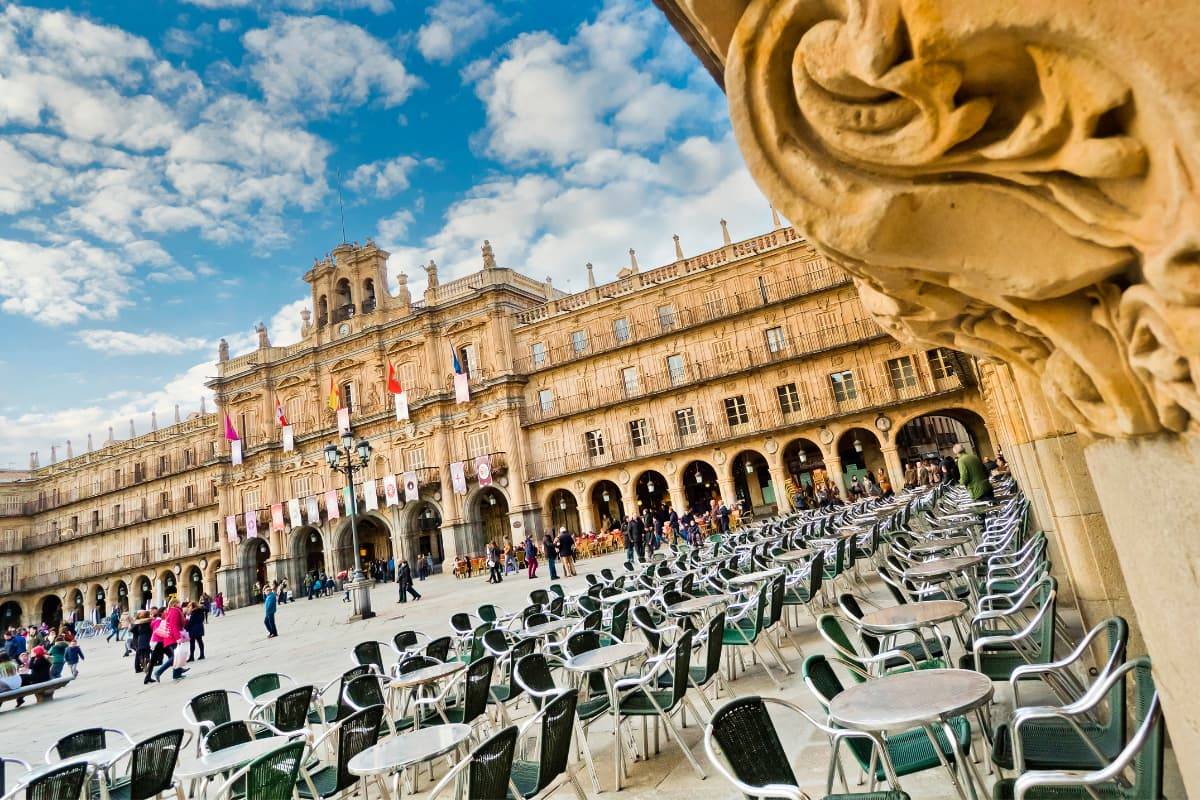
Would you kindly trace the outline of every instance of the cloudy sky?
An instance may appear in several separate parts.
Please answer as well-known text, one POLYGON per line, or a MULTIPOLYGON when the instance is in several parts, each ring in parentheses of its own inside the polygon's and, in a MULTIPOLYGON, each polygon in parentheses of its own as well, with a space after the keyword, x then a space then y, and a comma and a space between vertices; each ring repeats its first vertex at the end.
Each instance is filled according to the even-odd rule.
POLYGON ((0 342, 0 467, 26 465, 31 450, 64 452, 67 438, 79 453, 90 431, 99 444, 112 424, 118 437, 148 430, 151 410, 167 423, 176 403, 195 411, 223 335, 235 354, 252 347, 254 323, 266 321, 274 344, 295 342, 307 294, 301 273, 340 241, 339 185, 349 240, 373 238, 390 251, 389 273, 408 272, 418 293, 424 280, 417 265, 436 258, 444 279, 478 268, 481 240, 491 239, 499 262, 572 291, 585 287, 584 263, 592 261, 601 280, 613 278, 634 247, 643 268, 672 260, 674 232, 689 254, 720 245, 719 218, 727 218, 735 238, 767 230, 770 211, 739 162, 721 96, 648 0, 138 0, 0 6, 0 342))

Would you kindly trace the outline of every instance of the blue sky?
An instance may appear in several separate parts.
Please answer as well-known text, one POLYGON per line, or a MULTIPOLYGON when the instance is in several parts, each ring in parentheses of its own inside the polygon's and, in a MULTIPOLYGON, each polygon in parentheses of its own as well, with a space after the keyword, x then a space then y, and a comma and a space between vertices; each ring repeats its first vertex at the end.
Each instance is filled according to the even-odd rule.
POLYGON ((307 293, 301 273, 341 240, 337 186, 343 195, 347 239, 373 238, 390 251, 389 273, 407 272, 416 293, 424 287, 420 264, 436 258, 444 279, 478 268, 480 242, 491 239, 499 262, 571 291, 584 288, 586 261, 594 262, 599 280, 612 279, 635 247, 642 268, 673 260, 672 233, 690 254, 720 245, 720 218, 741 238, 769 228, 769 209, 742 167, 718 90, 648 0, 192 0, 84 1, 70 4, 33 2, 0 7, 0 341, 0 467, 25 465, 35 448, 46 464, 53 443, 62 458, 67 438, 80 453, 89 432, 101 443, 110 424, 125 437, 132 417, 139 433, 148 430, 151 411, 169 423, 175 403, 196 411, 222 335, 235 353, 251 348, 255 322, 266 321, 274 344, 295 342, 307 293))

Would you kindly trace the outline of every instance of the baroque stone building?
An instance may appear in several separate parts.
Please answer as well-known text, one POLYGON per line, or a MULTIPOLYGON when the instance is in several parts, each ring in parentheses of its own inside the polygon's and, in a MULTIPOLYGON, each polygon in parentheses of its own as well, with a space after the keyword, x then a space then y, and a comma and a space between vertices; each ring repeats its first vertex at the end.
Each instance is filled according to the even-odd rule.
POLYGON ((849 277, 778 220, 770 233, 735 243, 722 223, 723 246, 677 260, 641 271, 634 252, 614 282, 597 285, 588 266, 588 289, 569 295, 498 264, 486 242, 480 271, 443 284, 431 262, 424 297, 412 298, 404 275, 395 294, 386 291, 386 253, 374 245, 340 245, 303 275, 313 294, 299 343, 275 348, 261 327, 256 350, 232 357, 223 343, 211 386, 219 410, 0 481, 0 570, 7 620, 51 618, 65 608, 83 615, 158 601, 173 593, 224 592, 231 606, 250 602, 255 582, 286 578, 295 585, 314 569, 334 574, 354 564, 342 476, 330 472, 321 451, 337 436, 331 389, 348 412, 354 435, 374 448, 359 496, 359 550, 369 562, 431 553, 437 561, 480 552, 485 542, 565 526, 576 532, 598 531, 646 505, 707 506, 714 496, 743 500, 759 514, 789 507, 795 487, 837 475, 846 484, 869 469, 902 485, 903 459, 946 452, 958 440, 993 455, 974 363, 949 349, 903 347, 868 316, 849 277), (399 421, 386 382, 390 364, 407 393, 408 420, 399 421), (241 436, 242 464, 234 464, 224 433, 225 414, 241 436), (453 358, 467 374, 469 402, 455 402, 453 358), (412 475, 412 492, 386 492, 387 477, 412 475), (450 465, 463 464, 465 481, 456 493, 450 465), (280 411, 291 428, 293 449, 285 450, 280 411))

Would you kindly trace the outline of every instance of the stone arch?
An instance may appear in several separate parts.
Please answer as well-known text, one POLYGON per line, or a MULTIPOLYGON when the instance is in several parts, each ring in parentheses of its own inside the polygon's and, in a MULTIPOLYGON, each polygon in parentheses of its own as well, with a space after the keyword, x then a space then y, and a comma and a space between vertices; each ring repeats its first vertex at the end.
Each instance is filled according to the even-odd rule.
POLYGON ((0 630, 6 630, 10 627, 16 627, 21 625, 25 615, 24 609, 21 603, 16 600, 7 600, 0 604, 0 630))
POLYGON ((331 569, 327 556, 329 552, 324 534, 318 527, 307 525, 295 527, 287 536, 288 567, 289 579, 296 591, 300 591, 306 576, 318 575, 331 569))
POLYGON ((123 579, 118 578, 111 581, 107 592, 109 613, 111 613, 113 607, 119 607, 122 613, 130 611, 131 594, 129 584, 123 579))
POLYGON ((207 564, 201 563, 205 573, 205 582, 206 592, 211 596, 215 595, 218 590, 218 575, 221 565, 221 559, 217 557, 207 559, 207 564))
POLYGON ((367 277, 363 282, 362 309, 364 313, 374 310, 377 301, 375 284, 373 278, 367 277))
POLYGON ((94 621, 104 618, 111 611, 111 600, 108 593, 100 583, 90 585, 84 602, 91 607, 92 611, 91 615, 94 621))
POLYGON ((619 528, 627 513, 621 489, 616 482, 608 479, 599 479, 590 487, 589 492, 596 530, 604 532, 605 520, 608 519, 608 530, 619 528))
POLYGON ((676 510, 681 514, 687 511, 702 512, 710 510, 712 499, 720 498, 719 477, 715 468, 704 459, 693 459, 681 471, 681 478, 685 496, 676 510))
POLYGON ((76 621, 81 621, 85 619, 86 600, 83 588, 76 587, 67 591, 63 611, 64 619, 73 613, 73 619, 76 621))
POLYGON ((789 440, 784 446, 782 453, 782 461, 785 471, 782 480, 790 482, 790 491, 810 499, 813 491, 827 479, 826 456, 818 441, 808 437, 801 436, 789 440))
POLYGON ((634 482, 634 496, 636 500, 636 510, 639 514, 648 508, 653 510, 661 507, 669 494, 669 489, 665 476, 659 471, 652 469, 647 469, 640 473, 634 482))
POLYGON ((131 608, 138 610, 148 609, 154 603, 154 587, 153 580, 144 573, 135 577, 132 585, 129 590, 131 599, 130 604, 131 608))
POLYGON ((953 443, 962 442, 982 459, 994 458, 996 454, 983 412, 964 406, 955 406, 910 413, 898 418, 894 424, 894 438, 901 460, 909 460, 936 452, 943 457, 951 454, 953 443))
POLYGON ((756 450, 747 448, 739 451, 729 460, 730 476, 733 480, 735 497, 749 508, 759 513, 774 514, 778 510, 775 481, 765 456, 756 450))
POLYGON ((164 603, 173 597, 182 600, 180 580, 182 569, 180 574, 176 574, 173 567, 163 570, 159 577, 162 587, 162 594, 161 599, 164 603))
POLYGON ((52 627, 56 627, 62 623, 64 616, 63 603, 62 598, 55 594, 47 594, 40 599, 37 605, 40 621, 52 627))
POLYGON ((205 590, 205 579, 203 569, 197 564, 192 564, 184 568, 182 575, 182 598, 191 601, 199 601, 205 590))
POLYGON ((446 558, 441 529, 443 517, 441 504, 430 498, 422 498, 416 501, 406 504, 402 511, 402 529, 408 542, 407 552, 417 555, 430 554, 437 565, 446 558))
POLYGON ((581 521, 578 502, 573 492, 566 488, 558 488, 551 492, 547 499, 546 509, 550 518, 552 530, 556 531, 565 526, 573 535, 578 536, 581 532, 581 521))
POLYGON ((261 586, 269 581, 267 562, 271 555, 270 543, 264 537, 250 537, 237 544, 236 557, 237 565, 240 575, 243 598, 241 602, 260 602, 262 598, 261 586))
POLYGON ((348 306, 352 306, 354 302, 353 297, 353 288, 348 278, 343 277, 336 282, 334 293, 334 303, 335 309, 339 310, 348 306))
POLYGON ((493 540, 501 542, 506 538, 511 541, 512 535, 508 514, 511 507, 507 492, 494 483, 486 487, 476 487, 465 499, 464 504, 467 520, 470 526, 468 552, 482 552, 488 542, 493 540))
MULTIPOLYGON (((375 564, 386 565, 387 561, 393 557, 391 531, 390 523, 379 513, 373 511, 358 515, 356 522, 360 558, 365 573, 370 575, 375 564)), ((335 572, 339 573, 343 571, 352 572, 355 565, 355 557, 350 519, 346 518, 338 528, 332 539, 335 545, 331 554, 335 572)))
POLYGON ((881 469, 887 475, 887 467, 880 440, 875 431, 863 426, 853 426, 843 430, 836 440, 837 452, 842 465, 843 472, 841 484, 849 491, 855 483, 854 479, 858 477, 858 483, 865 485, 867 470, 878 477, 881 469))

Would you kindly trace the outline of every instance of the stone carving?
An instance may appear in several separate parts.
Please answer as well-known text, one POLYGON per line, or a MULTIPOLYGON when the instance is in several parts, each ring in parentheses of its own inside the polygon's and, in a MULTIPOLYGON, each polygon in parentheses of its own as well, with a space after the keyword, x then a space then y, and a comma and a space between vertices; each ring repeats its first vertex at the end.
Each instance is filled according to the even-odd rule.
POLYGON ((481 250, 483 265, 484 270, 496 269, 497 267, 493 249, 488 240, 484 240, 481 250))
POLYGON ((1113 48, 1136 41, 1144 56, 1156 28, 1153 18, 1133 20, 1110 3, 1021 4, 1019 11, 982 0, 846 0, 750 0, 726 50, 725 83, 737 138, 753 174, 770 199, 832 259, 852 274, 865 304, 887 331, 899 339, 959 349, 1026 368, 1039 377, 1051 401, 1084 432, 1102 437, 1200 429, 1200 234, 1192 110, 1184 81, 1170 80, 1164 67, 1174 56, 1155 54, 1153 68, 1113 48), (1119 21, 1138 28, 1114 38, 1106 29, 1119 21))
POLYGON ((260 322, 255 327, 257 335, 259 349, 265 349, 270 347, 269 335, 266 327, 264 323, 260 322))
POLYGON ((427 274, 427 289, 432 289, 438 287, 438 273, 437 266, 434 260, 432 258, 424 268, 427 274))
POLYGON ((229 346, 227 341, 223 338, 219 341, 218 354, 219 362, 225 362, 229 360, 229 346))

